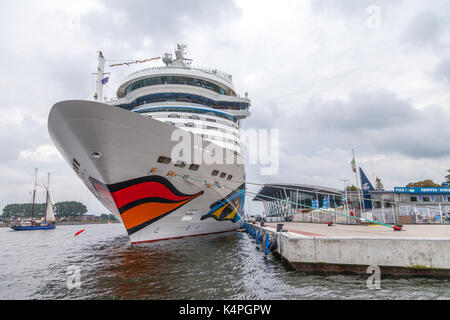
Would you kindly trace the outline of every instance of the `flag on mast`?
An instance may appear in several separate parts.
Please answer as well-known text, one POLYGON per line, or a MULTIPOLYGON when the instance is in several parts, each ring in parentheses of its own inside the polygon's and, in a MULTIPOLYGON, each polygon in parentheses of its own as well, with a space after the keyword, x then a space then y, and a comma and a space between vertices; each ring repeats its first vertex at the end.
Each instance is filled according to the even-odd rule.
POLYGON ((354 155, 353 158, 351 162, 352 170, 355 174, 356 172, 356 165, 354 155))

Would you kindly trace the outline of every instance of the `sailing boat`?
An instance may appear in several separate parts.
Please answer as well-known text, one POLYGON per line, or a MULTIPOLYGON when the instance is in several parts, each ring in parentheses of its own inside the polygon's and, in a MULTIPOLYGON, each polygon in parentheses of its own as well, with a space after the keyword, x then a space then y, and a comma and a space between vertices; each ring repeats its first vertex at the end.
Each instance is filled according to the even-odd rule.
POLYGON ((21 221, 20 219, 15 220, 10 224, 10 228, 16 231, 35 230, 40 230, 55 229, 55 217, 52 204, 51 203, 49 191, 50 173, 48 173, 48 183, 46 189, 46 213, 44 217, 44 221, 40 220, 35 220, 34 217, 35 201, 37 181, 37 167, 35 170, 35 181, 33 193, 32 214, 30 220, 25 220, 21 221))

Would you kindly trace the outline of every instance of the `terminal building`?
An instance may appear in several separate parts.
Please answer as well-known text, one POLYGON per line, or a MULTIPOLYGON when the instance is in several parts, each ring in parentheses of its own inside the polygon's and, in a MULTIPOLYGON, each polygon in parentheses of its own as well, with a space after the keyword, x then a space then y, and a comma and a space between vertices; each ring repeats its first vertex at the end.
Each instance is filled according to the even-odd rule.
POLYGON ((303 184, 265 184, 260 190, 253 201, 262 201, 264 208, 263 216, 271 220, 278 220, 283 221, 292 219, 294 215, 308 213, 319 207, 327 207, 331 209, 335 209, 341 207, 343 203, 343 191, 338 189, 327 187, 303 184))
POLYGON ((326 187, 302 184, 266 184, 260 190, 254 201, 263 201, 264 211, 263 216, 270 221, 283 221, 290 220, 306 222, 319 222, 326 219, 339 223, 361 223, 359 219, 351 219, 344 217, 349 215, 375 221, 392 224, 416 224, 439 223, 450 223, 450 187, 445 183, 439 188, 415 188, 397 187, 390 191, 376 191, 360 167, 362 192, 353 192, 326 187))
POLYGON ((441 188, 415 188, 397 187, 392 191, 369 191, 372 205, 371 212, 375 220, 386 220, 390 222, 396 218, 399 224, 418 223, 442 223, 449 222, 450 214, 450 188, 444 184, 441 188))

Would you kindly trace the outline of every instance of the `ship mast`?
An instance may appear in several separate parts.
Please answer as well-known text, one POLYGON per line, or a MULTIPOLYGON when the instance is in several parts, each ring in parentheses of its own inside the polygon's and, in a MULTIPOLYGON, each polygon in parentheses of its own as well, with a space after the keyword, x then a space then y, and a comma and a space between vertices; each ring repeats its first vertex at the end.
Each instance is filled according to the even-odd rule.
POLYGON ((34 217, 35 200, 36 189, 37 181, 37 173, 38 169, 36 167, 35 170, 35 178, 33 194, 32 207, 31 218, 33 221, 34 217))
POLYGON ((45 209, 44 222, 47 222, 47 213, 49 202, 49 190, 50 176, 50 172, 48 172, 48 181, 46 191, 46 202, 45 209))
POLYGON ((102 51, 99 51, 98 62, 97 73, 94 73, 97 75, 96 84, 96 91, 94 95, 94 99, 100 102, 104 101, 103 100, 103 81, 105 73, 105 59, 102 53, 102 51))

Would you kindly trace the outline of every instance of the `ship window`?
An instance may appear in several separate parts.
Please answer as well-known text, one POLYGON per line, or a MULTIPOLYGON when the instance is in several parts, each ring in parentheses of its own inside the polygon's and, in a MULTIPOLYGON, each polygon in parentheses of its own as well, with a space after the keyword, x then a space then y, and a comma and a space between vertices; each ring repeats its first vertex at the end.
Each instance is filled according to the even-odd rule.
POLYGON ((435 196, 435 200, 434 198, 435 202, 443 202, 443 197, 441 196, 435 196))
POLYGON ((166 124, 169 124, 175 126, 175 123, 170 121, 165 121, 166 124))
MULTIPOLYGON (((233 116, 226 114, 222 112, 211 111, 203 109, 199 109, 190 107, 154 107, 150 108, 144 108, 134 111, 138 113, 161 112, 184 112, 201 114, 205 114, 209 115, 223 118, 230 121, 237 122, 238 120, 233 116)), ((161 99, 156 100, 163 101, 173 101, 168 98, 161 99)), ((191 116, 191 120, 192 119, 200 120, 201 119, 195 116, 191 116)), ((140 101, 135 107, 141 105, 140 101)), ((176 101, 184 101, 183 99, 179 100, 176 101)), ((126 107, 118 106, 124 108, 126 107)))
POLYGON ((205 118, 206 121, 213 122, 218 122, 214 119, 208 118, 205 118))
POLYGON ((228 175, 227 180, 231 181, 233 176, 232 175, 228 175))
POLYGON ((195 116, 191 116, 188 118, 196 120, 200 120, 200 118, 199 117, 194 115, 195 116))
POLYGON ((212 170, 214 171, 210 174, 213 176, 217 176, 219 173, 220 172, 216 170, 212 170))
POLYGON ((140 88, 155 85, 168 84, 185 85, 201 87, 218 93, 222 95, 226 94, 225 90, 221 87, 212 82, 196 79, 191 77, 175 76, 159 76, 155 77, 149 78, 139 80, 133 83, 126 88, 125 93, 127 94, 132 91, 140 88))
POLYGON ((189 168, 189 170, 196 171, 199 169, 199 165, 193 164, 191 164, 189 168))
POLYGON ((184 124, 186 125, 184 126, 189 127, 195 127, 195 124, 191 122, 189 122, 184 124))
POLYGON ((418 202, 418 197, 414 196, 412 197, 410 197, 410 201, 413 202, 418 202))
POLYGON ((162 156, 160 156, 157 161, 158 163, 169 164, 171 162, 171 158, 166 157, 162 156))
POLYGON ((186 163, 182 161, 177 161, 175 165, 177 167, 184 168, 186 165, 186 163))
POLYGON ((225 178, 227 174, 224 172, 223 172, 220 174, 220 178, 225 178))
POLYGON ((431 202, 431 198, 427 196, 424 196, 423 198, 423 202, 431 202))
MULTIPOLYGON (((250 105, 248 102, 239 102, 217 101, 201 96, 192 94, 182 93, 174 93, 160 93, 143 96, 136 99, 130 103, 117 105, 115 105, 119 107, 128 110, 135 108, 143 104, 148 103, 167 101, 179 101, 199 104, 219 109, 236 110, 248 110, 250 105)), ((230 120, 237 122, 237 120, 231 119, 230 120)))
POLYGON ((180 118, 180 115, 176 114, 169 114, 168 117, 171 118, 180 118))
POLYGON ((218 128, 216 127, 208 126, 205 128, 212 130, 218 130, 218 128))

